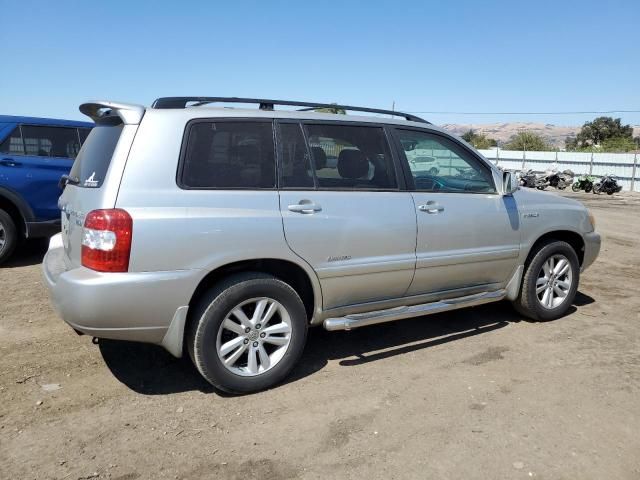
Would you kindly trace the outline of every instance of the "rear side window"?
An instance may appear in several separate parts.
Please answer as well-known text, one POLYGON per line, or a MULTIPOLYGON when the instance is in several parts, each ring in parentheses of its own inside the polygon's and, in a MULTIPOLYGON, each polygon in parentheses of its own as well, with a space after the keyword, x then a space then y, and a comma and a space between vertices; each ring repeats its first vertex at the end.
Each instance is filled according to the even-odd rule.
POLYGON ((279 150, 281 160, 280 171, 280 186, 283 188, 314 188, 314 181, 310 158, 300 124, 279 124, 280 133, 279 150))
POLYGON ((0 145, 0 153, 7 154, 15 154, 24 155, 24 146, 21 135, 19 127, 16 127, 11 133, 0 145))
POLYGON ((357 190, 396 189, 397 185, 393 162, 383 129, 379 127, 336 125, 316 125, 310 124, 306 126, 308 140, 318 187, 325 189, 353 189, 357 190))
POLYGON ((91 131, 83 145, 74 163, 70 173, 71 177, 76 177, 79 181, 78 186, 89 188, 99 188, 102 184, 106 175, 110 162, 123 129, 123 123, 113 124, 97 124, 91 131))
POLYGON ((75 158, 80 150, 80 143, 76 128, 62 127, 38 126, 22 125, 22 133, 26 155, 37 156, 71 158, 75 158))
POLYGON ((272 122, 219 121, 198 121, 188 126, 186 147, 178 180, 179 185, 183 188, 210 189, 269 189, 275 187, 275 158, 272 122))

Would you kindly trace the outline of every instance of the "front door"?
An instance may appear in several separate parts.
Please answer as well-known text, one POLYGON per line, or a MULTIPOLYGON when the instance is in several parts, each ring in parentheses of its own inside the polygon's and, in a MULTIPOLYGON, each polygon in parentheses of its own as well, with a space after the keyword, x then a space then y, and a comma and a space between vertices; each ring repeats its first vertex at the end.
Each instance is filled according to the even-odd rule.
POLYGON ((519 217, 514 197, 500 195, 497 191, 490 167, 460 143, 443 135, 422 130, 396 129, 395 134, 399 148, 405 155, 404 163, 409 182, 413 183, 412 193, 417 217, 416 273, 408 295, 454 290, 465 288, 496 289, 504 285, 515 270, 520 247, 519 217), (411 162, 411 152, 415 149, 435 160, 429 164, 437 164, 437 170, 422 168, 421 162, 411 162))
POLYGON ((280 204, 285 234, 289 247, 317 272, 322 289, 323 305, 325 309, 403 296, 409 287, 414 273, 416 217, 411 193, 399 190, 397 172, 383 128, 377 126, 305 123, 302 129, 300 123, 279 123, 280 204))

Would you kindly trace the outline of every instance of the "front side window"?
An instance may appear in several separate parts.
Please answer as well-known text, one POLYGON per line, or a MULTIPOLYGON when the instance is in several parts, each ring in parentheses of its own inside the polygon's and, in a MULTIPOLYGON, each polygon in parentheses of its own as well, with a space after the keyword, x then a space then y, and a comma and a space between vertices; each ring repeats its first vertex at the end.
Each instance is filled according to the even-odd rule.
POLYGON ((272 126, 271 122, 211 121, 198 121, 188 128, 186 149, 184 155, 179 182, 183 188, 215 188, 220 189, 231 188, 262 189, 275 187, 275 158, 272 126))
POLYGON ((52 157, 75 158, 80 150, 80 144, 76 128, 62 127, 38 126, 22 125, 22 134, 27 155, 52 157))
POLYGON ((20 131, 20 127, 15 127, 11 133, 0 145, 0 153, 7 154, 15 154, 24 155, 24 146, 21 135, 20 131))
POLYGON ((363 190, 388 189, 396 189, 397 185, 393 162, 383 129, 379 127, 336 125, 318 125, 310 124, 306 126, 308 140, 318 187, 325 189, 359 189, 363 190))
POLYGON ((396 135, 407 162, 414 181, 415 190, 432 192, 473 193, 496 193, 490 170, 464 148, 451 140, 428 132, 396 129, 396 135))

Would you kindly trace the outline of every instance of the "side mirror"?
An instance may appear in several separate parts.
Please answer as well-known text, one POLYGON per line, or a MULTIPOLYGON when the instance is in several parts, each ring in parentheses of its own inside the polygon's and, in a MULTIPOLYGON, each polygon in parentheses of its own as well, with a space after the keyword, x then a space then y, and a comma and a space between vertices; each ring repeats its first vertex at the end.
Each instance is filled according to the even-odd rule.
POLYGON ((502 178, 502 195, 512 195, 518 188, 518 184, 519 184, 517 176, 515 172, 508 171, 504 171, 502 178))

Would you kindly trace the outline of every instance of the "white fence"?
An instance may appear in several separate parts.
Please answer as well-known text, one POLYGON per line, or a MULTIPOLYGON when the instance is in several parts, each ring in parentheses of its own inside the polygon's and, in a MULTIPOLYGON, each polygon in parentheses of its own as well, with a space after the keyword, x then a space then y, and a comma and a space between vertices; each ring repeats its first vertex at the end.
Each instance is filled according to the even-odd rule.
POLYGON ((607 174, 615 175, 622 186, 623 190, 640 192, 640 155, 631 153, 602 153, 513 151, 494 148, 487 150, 479 150, 485 157, 499 166, 512 170, 531 169, 535 171, 544 171, 553 165, 560 170, 571 169, 576 175, 589 174, 597 177, 607 174))

